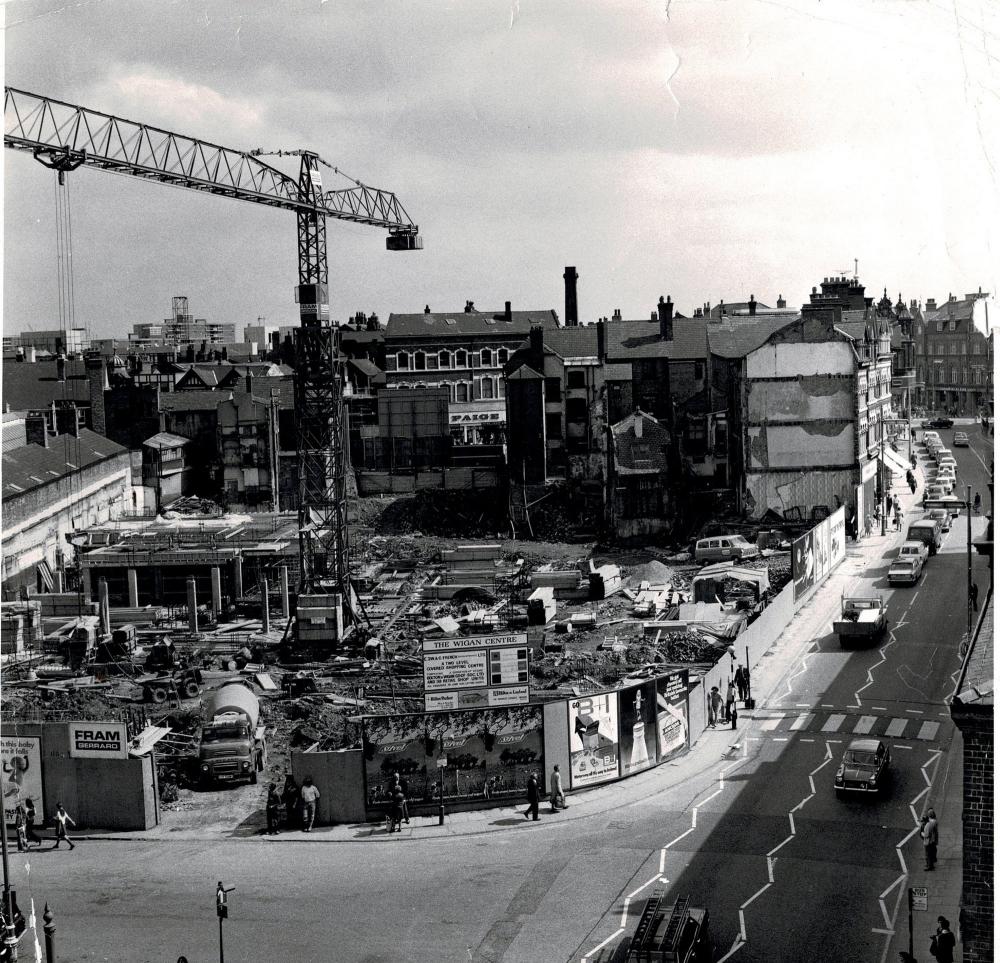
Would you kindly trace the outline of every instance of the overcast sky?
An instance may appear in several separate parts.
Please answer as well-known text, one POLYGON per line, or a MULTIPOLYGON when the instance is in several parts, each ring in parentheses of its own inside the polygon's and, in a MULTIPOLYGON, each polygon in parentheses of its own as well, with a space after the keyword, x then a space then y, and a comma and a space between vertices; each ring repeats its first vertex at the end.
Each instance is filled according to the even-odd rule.
MULTIPOLYGON (((796 307, 823 277, 858 266, 868 292, 923 299, 997 288, 1000 143, 1000 4, 991 0, 414 0, 14 0, 6 6, 5 83, 239 149, 310 148, 357 179, 396 192, 426 240, 420 253, 386 253, 381 229, 328 221, 331 314, 461 309, 467 299, 483 309, 563 309, 563 267, 578 267, 581 321, 621 309, 625 317, 647 317, 662 293, 687 314, 704 301, 758 299, 772 306, 780 292, 796 307)), ((293 214, 83 168, 70 176, 75 321, 97 335, 125 334, 133 322, 164 319, 173 294, 187 294, 194 314, 223 322, 295 322, 296 222, 293 214)), ((59 320, 54 176, 26 154, 4 150, 4 331, 51 326, 59 320)))

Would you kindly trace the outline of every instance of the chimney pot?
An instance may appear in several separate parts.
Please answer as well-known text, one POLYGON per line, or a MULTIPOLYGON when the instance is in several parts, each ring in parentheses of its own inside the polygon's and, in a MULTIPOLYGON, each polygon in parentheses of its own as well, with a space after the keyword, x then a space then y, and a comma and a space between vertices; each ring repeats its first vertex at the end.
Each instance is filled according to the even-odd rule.
POLYGON ((757 304, 754 294, 751 294, 750 300, 748 305, 749 309, 749 313, 751 317, 756 316, 757 304))

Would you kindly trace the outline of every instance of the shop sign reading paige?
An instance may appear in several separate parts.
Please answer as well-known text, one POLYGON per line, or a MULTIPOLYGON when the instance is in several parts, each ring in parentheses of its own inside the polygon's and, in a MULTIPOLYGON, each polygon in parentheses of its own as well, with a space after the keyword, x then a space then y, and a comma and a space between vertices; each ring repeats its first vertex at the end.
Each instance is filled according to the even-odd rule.
POLYGON ((128 750, 126 727, 124 723, 86 721, 69 723, 70 756, 74 758, 111 758, 126 759, 128 750))

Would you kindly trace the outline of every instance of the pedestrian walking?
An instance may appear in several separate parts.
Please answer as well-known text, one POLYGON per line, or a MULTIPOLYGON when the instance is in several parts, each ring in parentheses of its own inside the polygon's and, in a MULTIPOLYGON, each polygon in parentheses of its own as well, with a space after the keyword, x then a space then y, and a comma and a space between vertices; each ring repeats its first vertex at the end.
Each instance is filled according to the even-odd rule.
POLYGON ((270 835, 274 835, 278 834, 278 826, 282 800, 279 794, 275 783, 271 783, 268 788, 265 811, 266 811, 266 832, 270 835))
POLYGON ((727 686, 725 708, 725 721, 728 722, 730 721, 735 708, 736 696, 735 686, 733 680, 730 680, 727 686))
POLYGON ((397 769, 394 773, 394 783, 391 791, 393 796, 395 796, 397 789, 402 795, 401 817, 408 825, 410 821, 408 810, 408 784, 402 778, 397 769))
POLYGON ((979 591, 977 583, 973 581, 970 586, 969 591, 970 600, 974 611, 978 611, 978 597, 979 591))
POLYGON ((286 825, 288 829, 294 829, 299 825, 300 803, 300 797, 299 788, 292 773, 288 772, 286 776, 282 792, 282 799, 286 812, 286 825))
POLYGON ((714 727, 721 719, 723 708, 723 700, 718 687, 712 686, 710 693, 710 726, 714 727))
POLYGON ((887 521, 893 510, 893 496, 887 492, 885 504, 886 516, 887 521))
POLYGON ((67 831, 66 824, 68 823, 75 826, 75 822, 66 811, 63 807, 61 803, 57 803, 56 816, 56 840, 54 848, 59 848, 60 843, 63 839, 68 843, 71 850, 75 849, 75 846, 67 831))
POLYGON ((747 696, 746 675, 746 668, 741 665, 737 667, 735 674, 735 680, 740 701, 745 701, 747 696))
POLYGON ((864 527, 864 533, 866 538, 870 537, 872 528, 872 515, 869 513, 866 515, 864 527))
POLYGON ((894 513, 894 528, 897 532, 901 531, 902 521, 902 514, 901 510, 897 504, 894 513))
POLYGON ((915 476, 911 476, 909 480, 909 485, 911 492, 911 494, 915 494, 918 484, 915 476))
POLYGON ((938 963, 954 963, 954 952, 956 945, 956 939, 950 928, 950 921, 943 916, 938 916, 938 926, 935 933, 931 938, 930 953, 938 963))
POLYGON ((316 814, 316 804, 320 797, 319 791, 313 784, 312 777, 307 775, 304 779, 300 792, 302 804, 303 832, 311 832, 316 814))
POLYGON ((981 514, 982 506, 982 500, 979 492, 976 492, 974 497, 973 504, 973 509, 976 515, 981 514))
POLYGON ((32 797, 27 797, 24 804, 25 826, 25 830, 26 838, 28 843, 34 843, 40 847, 42 841, 35 831, 34 827, 36 819, 36 812, 32 797))
POLYGON ((560 808, 564 809, 567 808, 564 792, 562 787, 561 776, 558 763, 553 768, 550 778, 550 802, 552 807, 552 811, 555 812, 560 808))
POLYGON ((910 464, 912 469, 915 470, 917 466, 917 459, 916 455, 911 454, 910 459, 910 464))
POLYGON ((538 821, 539 817, 539 797, 540 799, 538 780, 533 772, 528 780, 527 791, 528 807, 524 813, 526 820, 530 815, 534 821, 538 821))
POLYGON ((920 835, 923 843, 925 854, 925 871, 934 871, 936 862, 938 839, 938 823, 935 812, 931 807, 921 819, 920 835))

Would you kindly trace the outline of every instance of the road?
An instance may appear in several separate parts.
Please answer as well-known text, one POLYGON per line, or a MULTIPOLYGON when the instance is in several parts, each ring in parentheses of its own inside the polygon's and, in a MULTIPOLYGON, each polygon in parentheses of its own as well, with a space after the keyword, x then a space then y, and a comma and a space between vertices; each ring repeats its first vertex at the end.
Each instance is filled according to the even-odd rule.
MULTIPOLYGON (((959 520, 917 587, 889 589, 884 578, 890 553, 867 569, 854 551, 833 577, 830 593, 873 589, 888 594, 891 632, 881 648, 844 652, 829 631, 828 613, 798 614, 788 633, 812 641, 735 749, 728 729, 707 732, 719 747, 709 766, 672 786, 665 766, 657 794, 603 815, 531 824, 509 809, 496 815, 511 830, 478 836, 323 844, 297 839, 232 839, 221 842, 82 842, 75 851, 32 853, 28 878, 22 856, 12 861, 23 909, 32 896, 38 916, 46 899, 57 912, 59 960, 173 963, 181 953, 192 963, 219 959, 213 890, 218 879, 237 887, 225 931, 227 961, 285 960, 372 963, 467 961, 609 961, 620 955, 621 929, 634 924, 644 898, 657 885, 709 908, 718 958, 747 963, 820 959, 883 960, 905 885, 904 870, 921 857, 914 816, 934 795, 941 763, 955 733, 945 705, 959 666, 958 644, 965 629, 965 521, 959 520), (855 731, 878 736, 892 744, 894 776, 890 794, 879 800, 837 800, 831 785, 840 754, 855 731)), ((972 449, 958 449, 959 478, 987 497, 985 465, 993 454, 972 428, 972 449)), ((986 560, 974 555, 977 582, 986 595, 986 560)))

